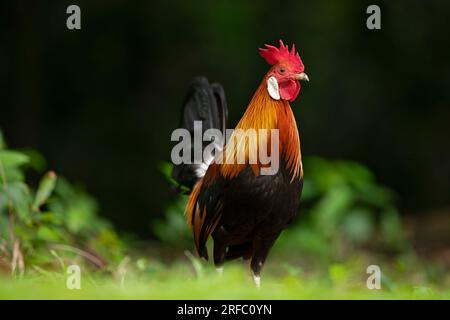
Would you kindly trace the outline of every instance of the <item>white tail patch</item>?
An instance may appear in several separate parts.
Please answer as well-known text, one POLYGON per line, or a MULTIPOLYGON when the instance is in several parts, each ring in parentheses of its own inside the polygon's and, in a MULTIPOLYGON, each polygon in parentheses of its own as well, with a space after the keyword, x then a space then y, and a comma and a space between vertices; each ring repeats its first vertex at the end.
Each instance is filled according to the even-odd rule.
POLYGON ((269 94, 272 98, 276 100, 280 100, 279 88, 278 83, 275 77, 271 76, 267 81, 267 89, 269 94))
MULTIPOLYGON (((201 164, 197 164, 195 169, 195 173, 198 178, 202 178, 205 175, 208 168, 211 164, 215 157, 215 155, 212 151, 211 153, 203 154, 203 161, 201 164)), ((221 144, 217 143, 214 143, 215 152, 217 153, 221 152, 223 148, 221 144)))

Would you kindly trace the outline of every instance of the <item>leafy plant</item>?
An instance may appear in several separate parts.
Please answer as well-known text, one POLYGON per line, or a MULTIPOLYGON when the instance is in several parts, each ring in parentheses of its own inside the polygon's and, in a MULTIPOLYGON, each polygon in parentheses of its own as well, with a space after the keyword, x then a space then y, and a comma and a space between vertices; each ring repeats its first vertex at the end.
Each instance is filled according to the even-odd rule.
MULTIPOLYGON (((152 225, 152 229, 155 234, 163 243, 172 245, 173 246, 184 246, 191 242, 191 235, 186 224, 186 218, 185 220, 184 209, 188 198, 185 194, 176 195, 174 200, 167 207, 163 219, 156 220, 152 225)), ((178 188, 178 184, 176 182, 171 176, 172 168, 172 164, 164 162, 159 165, 160 171, 171 185, 178 188)), ((182 193, 188 190, 184 187, 180 190, 182 193)))
POLYGON ((375 177, 372 172, 361 164, 351 161, 331 161, 316 157, 311 157, 304 160, 305 179, 298 225, 289 231, 283 240, 284 244, 293 243, 303 250, 324 257, 332 257, 341 256, 351 252, 353 248, 360 246, 369 247, 373 249, 377 246, 383 246, 393 251, 400 251, 406 248, 407 244, 400 216, 395 206, 395 195, 391 190, 377 183, 375 177))
POLYGON ((0 132, 0 269, 20 276, 27 271, 42 273, 45 267, 63 266, 70 261, 80 263, 86 261, 97 269, 104 269, 109 262, 116 261, 122 257, 122 244, 110 224, 97 215, 98 207, 96 201, 81 189, 72 185, 66 180, 57 176, 52 170, 43 175, 36 189, 26 183, 26 171, 30 168, 42 168, 45 161, 37 152, 29 150, 25 153, 8 149, 0 132))

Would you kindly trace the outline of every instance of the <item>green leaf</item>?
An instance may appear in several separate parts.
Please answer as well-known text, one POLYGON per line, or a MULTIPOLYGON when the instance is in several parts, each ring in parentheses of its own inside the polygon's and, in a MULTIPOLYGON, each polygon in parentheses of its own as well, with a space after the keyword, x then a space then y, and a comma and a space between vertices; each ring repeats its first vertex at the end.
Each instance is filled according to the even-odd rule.
POLYGON ((333 236, 338 229, 338 224, 341 219, 352 206, 355 199, 351 189, 345 186, 341 187, 336 186, 325 194, 312 209, 312 216, 317 227, 326 235, 333 236))
MULTIPOLYGON (((22 169, 18 167, 8 167, 10 168, 6 168, 5 171, 6 180, 8 183, 17 182, 24 182, 25 178, 25 175, 22 169)), ((4 184, 3 183, 2 179, 0 179, 0 185, 4 184)))
POLYGON ((335 163, 336 167, 336 171, 337 169, 349 184, 350 183, 358 187, 363 186, 374 182, 375 178, 372 172, 367 168, 360 164, 356 162, 350 161, 339 161, 335 163))
POLYGON ((37 238, 44 241, 52 242, 56 242, 61 240, 61 236, 60 236, 59 232, 56 231, 56 229, 45 226, 41 226, 37 231, 37 238))
POLYGON ((166 162, 160 162, 158 168, 159 166, 159 170, 169 181, 171 178, 171 174, 173 167, 174 166, 170 163, 166 162))
POLYGON ((74 233, 77 234, 83 230, 93 230, 97 228, 99 221, 95 214, 97 210, 95 201, 90 198, 86 196, 80 196, 75 203, 75 200, 71 205, 67 207, 65 214, 66 218, 66 223, 69 230, 74 233))
POLYGON ((305 172, 305 176, 308 176, 313 182, 317 190, 321 192, 321 193, 329 191, 335 187, 345 185, 345 179, 333 163, 324 159, 316 157, 310 157, 305 160, 304 168, 305 172))
POLYGON ((302 202, 310 201, 313 200, 319 196, 320 196, 320 193, 313 181, 308 177, 310 176, 305 176, 305 178, 303 182, 303 187, 301 195, 301 198, 302 202))
POLYGON ((381 229, 383 237, 386 242, 391 245, 402 245, 405 238, 401 219, 398 213, 395 208, 390 208, 383 212, 381 223, 381 229))
POLYGON ((187 199, 187 197, 179 196, 176 201, 169 205, 166 211, 165 218, 164 220, 158 220, 153 223, 153 230, 159 239, 164 242, 169 244, 176 245, 182 244, 186 241, 190 241, 190 233, 186 225, 186 219, 184 215, 184 210, 187 199))
POLYGON ((52 193, 55 187, 55 185, 57 178, 56 174, 52 171, 50 171, 41 179, 34 201, 32 209, 37 212, 41 206, 45 203, 52 193))
POLYGON ((29 162, 29 157, 22 153, 14 151, 4 150, 0 150, 0 165, 1 165, 5 168, 13 167, 17 167, 27 163, 29 162))
POLYGON ((316 230, 309 226, 303 226, 291 229, 283 234, 282 235, 281 239, 285 241, 287 250, 290 250, 293 246, 298 247, 305 251, 316 255, 320 257, 325 257, 330 255, 330 243, 326 238, 324 234, 316 230))
POLYGON ((342 228, 344 232, 350 240, 359 243, 364 243, 369 240, 372 236, 375 222, 370 211, 365 208, 356 208, 351 211, 344 217, 343 222, 342 228))
POLYGON ((173 185, 177 186, 180 190, 182 193, 191 191, 187 187, 179 184, 176 180, 172 178, 172 174, 173 166, 171 163, 165 162, 160 162, 158 168, 159 166, 159 171, 163 174, 167 181, 173 185))
POLYGON ((50 223, 54 225, 62 225, 63 223, 63 219, 57 214, 53 212, 43 212, 38 215, 35 215, 36 222, 37 221, 43 223, 50 223))
POLYGON ((9 183, 8 188, 8 198, 12 201, 13 211, 17 213, 20 219, 27 224, 31 224, 31 200, 30 191, 28 187, 25 183, 19 182, 12 182, 14 183, 9 183))
POLYGON ((45 170, 47 163, 43 155, 39 152, 33 149, 21 149, 20 152, 25 155, 28 156, 29 160, 29 166, 37 172, 41 173, 45 170))

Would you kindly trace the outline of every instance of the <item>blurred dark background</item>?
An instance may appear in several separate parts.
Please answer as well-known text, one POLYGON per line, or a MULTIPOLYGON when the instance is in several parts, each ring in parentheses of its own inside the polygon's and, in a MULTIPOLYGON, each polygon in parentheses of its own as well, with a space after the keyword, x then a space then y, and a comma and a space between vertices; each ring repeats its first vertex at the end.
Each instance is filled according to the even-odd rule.
POLYGON ((293 105, 299 126, 304 156, 315 155, 332 159, 352 159, 367 165, 381 182, 397 191, 399 208, 403 214, 418 215, 450 206, 450 64, 449 54, 450 2, 438 1, 313 1, 285 1, 281 4, 274 1, 222 1, 165 1, 154 3, 147 1, 3 1, 0 13, 0 127, 12 148, 37 148, 48 160, 48 167, 81 184, 100 201, 102 214, 112 220, 120 230, 134 232, 144 237, 151 237, 150 221, 161 216, 174 195, 157 167, 160 161, 170 161, 170 133, 179 123, 181 103, 191 78, 201 74, 224 85, 228 98, 231 124, 237 122, 268 67, 256 50, 265 43, 274 43, 281 38, 288 43, 296 42, 311 82, 303 86, 300 97, 293 105), (72 32, 66 28, 66 7, 71 4, 80 5, 82 13, 82 30, 72 32), (382 30, 371 31, 366 28, 366 9, 369 4, 379 4, 382 11, 382 30))

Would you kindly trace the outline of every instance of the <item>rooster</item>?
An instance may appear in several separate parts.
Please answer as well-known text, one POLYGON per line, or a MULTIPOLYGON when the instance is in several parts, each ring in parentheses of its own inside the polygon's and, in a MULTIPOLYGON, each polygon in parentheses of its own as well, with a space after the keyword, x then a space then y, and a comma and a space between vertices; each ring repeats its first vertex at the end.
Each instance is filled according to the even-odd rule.
MULTIPOLYGON (((253 129, 278 129, 278 138, 279 169, 273 174, 260 174, 265 165, 258 158, 256 162, 251 164, 249 160, 260 147, 248 147, 245 142, 239 141, 233 146, 245 154, 245 163, 236 163, 236 153, 230 152, 231 156, 223 156, 229 143, 199 164, 182 164, 175 166, 172 175, 179 184, 188 187, 190 194, 186 207, 187 221, 193 232, 196 249, 199 255, 208 260, 206 242, 211 235, 214 241, 213 256, 215 266, 221 271, 223 262, 238 258, 251 259, 250 266, 256 286, 260 287, 261 271, 270 250, 281 233, 293 220, 297 212, 302 188, 303 174, 299 135, 294 115, 289 104, 296 99, 300 91, 300 80, 309 80, 300 57, 293 44, 291 50, 280 39, 278 47, 267 45, 259 49, 259 53, 271 67, 254 94, 243 116, 235 128, 244 130, 253 129), (224 161, 217 161, 220 154, 224 161)), ((202 121, 204 131, 213 128, 225 132, 227 120, 227 106, 223 88, 218 84, 211 84, 204 78, 196 78, 185 102, 181 126, 187 129, 193 134, 195 121, 202 121)), ((263 143, 269 144, 269 139, 264 139, 263 143)), ((233 141, 234 132, 228 141, 233 141)))

